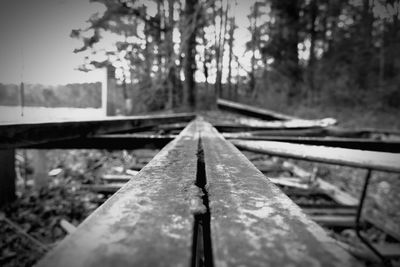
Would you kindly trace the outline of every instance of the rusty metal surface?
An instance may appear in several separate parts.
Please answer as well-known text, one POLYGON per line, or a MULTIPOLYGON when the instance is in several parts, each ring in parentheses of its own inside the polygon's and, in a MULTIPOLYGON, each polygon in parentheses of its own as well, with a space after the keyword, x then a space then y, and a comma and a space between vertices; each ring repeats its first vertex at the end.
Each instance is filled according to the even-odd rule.
POLYGON ((189 113, 182 113, 184 114, 164 115, 141 116, 123 117, 81 121, 64 121, 33 123, 9 124, 0 124, 0 149, 12 148, 26 146, 60 140, 66 139, 88 137, 101 134, 113 133, 126 131, 141 127, 154 126, 161 124, 181 122, 188 122, 195 118, 195 114, 189 113))
POLYGON ((198 140, 197 125, 192 122, 175 140, 170 143, 145 167, 119 191, 107 201, 79 226, 76 232, 70 235, 39 263, 38 266, 114 266, 189 266, 191 261, 192 239, 194 219, 194 214, 204 212, 201 196, 201 189, 195 186, 197 160, 198 140))
POLYGON ((274 155, 314 161, 325 163, 336 164, 354 167, 366 168, 384 171, 400 172, 400 154, 396 153, 391 153, 370 151, 330 147, 296 144, 272 141, 255 141, 231 140, 232 143, 239 148, 274 155))
POLYGON ((327 236, 324 230, 305 216, 303 212, 292 201, 270 182, 233 145, 228 142, 210 125, 205 123, 202 130, 201 141, 203 145, 206 169, 207 187, 211 217, 211 234, 215 266, 358 266, 359 264, 353 257, 336 244, 334 240, 327 236))

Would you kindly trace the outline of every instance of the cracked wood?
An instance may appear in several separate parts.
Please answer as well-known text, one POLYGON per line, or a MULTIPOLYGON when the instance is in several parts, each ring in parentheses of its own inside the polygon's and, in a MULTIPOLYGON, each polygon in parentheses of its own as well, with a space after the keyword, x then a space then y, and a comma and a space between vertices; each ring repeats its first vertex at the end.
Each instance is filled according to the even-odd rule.
POLYGON ((154 159, 122 188, 99 208, 80 225, 77 230, 66 238, 37 265, 40 266, 114 266, 189 266, 191 261, 192 240, 194 220, 194 215, 205 210, 201 199, 202 193, 200 188, 195 186, 197 161, 198 137, 197 127, 195 123, 191 123, 180 135, 157 154, 154 159))
POLYGON ((225 139, 208 123, 203 123, 201 139, 203 144, 207 179, 208 183, 206 187, 208 192, 211 217, 211 234, 215 266, 357 266, 358 262, 349 254, 341 248, 337 244, 322 228, 312 221, 285 195, 248 161, 244 155, 225 139))

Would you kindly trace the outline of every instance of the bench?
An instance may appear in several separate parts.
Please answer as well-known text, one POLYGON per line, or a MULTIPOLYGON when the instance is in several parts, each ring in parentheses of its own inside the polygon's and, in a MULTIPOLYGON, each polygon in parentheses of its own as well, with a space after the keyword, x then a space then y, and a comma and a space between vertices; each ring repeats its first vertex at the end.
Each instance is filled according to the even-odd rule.
POLYGON ((192 122, 172 141, 157 154, 143 169, 82 223, 75 232, 66 237, 60 244, 40 261, 37 266, 237 266, 308 266, 312 265, 331 266, 356 266, 360 263, 344 250, 315 223, 308 218, 296 205, 251 164, 241 152, 228 142, 208 123, 199 118, 192 122))

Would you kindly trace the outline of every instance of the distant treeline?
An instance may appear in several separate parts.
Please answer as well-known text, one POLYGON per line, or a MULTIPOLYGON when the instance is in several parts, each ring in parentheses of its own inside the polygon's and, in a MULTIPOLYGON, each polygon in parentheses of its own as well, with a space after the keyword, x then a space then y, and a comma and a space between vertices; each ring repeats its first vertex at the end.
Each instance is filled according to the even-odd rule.
MULTIPOLYGON (((24 84, 24 105, 27 106, 56 107, 93 108, 101 108, 101 85, 100 81, 95 83, 84 83, 78 84, 78 83, 63 85, 52 86, 37 84, 24 84)), ((20 86, 13 84, 4 84, 0 83, 0 105, 7 106, 16 106, 21 105, 21 99, 20 86)))

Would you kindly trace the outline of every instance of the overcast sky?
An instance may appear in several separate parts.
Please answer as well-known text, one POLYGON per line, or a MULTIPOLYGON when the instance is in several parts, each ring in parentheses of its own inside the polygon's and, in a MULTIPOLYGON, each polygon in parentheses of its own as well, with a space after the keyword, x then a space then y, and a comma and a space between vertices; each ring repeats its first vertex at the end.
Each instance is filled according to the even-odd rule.
MULTIPOLYGON (((62 84, 80 82, 102 81, 104 77, 104 71, 96 71, 85 73, 74 69, 83 62, 83 55, 71 52, 76 48, 81 46, 80 42, 69 37, 71 29, 83 28, 87 25, 86 21, 92 13, 104 11, 104 7, 96 3, 91 3, 87 0, 1 0, 0 5, 0 83, 20 83, 22 74, 23 82, 49 84, 62 84)), ((238 1, 240 6, 237 11, 237 21, 240 27, 237 34, 242 42, 249 39, 250 35, 246 32, 245 27, 247 27, 248 1, 238 1)), ((239 57, 244 52, 240 43, 236 50, 239 57)), ((241 63, 246 65, 246 61, 241 63)))
POLYGON ((91 4, 84 0, 1 0, 0 7, 0 36, 1 41, 0 50, 0 82, 13 83, 21 81, 21 72, 23 72, 23 79, 27 82, 49 84, 63 84, 71 82, 79 82, 100 80, 99 72, 89 74, 74 70, 83 60, 82 55, 72 53, 74 48, 79 47, 80 42, 69 37, 71 29, 84 27, 89 16, 101 8, 100 4, 91 4))

